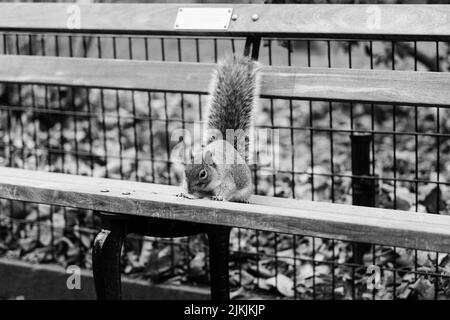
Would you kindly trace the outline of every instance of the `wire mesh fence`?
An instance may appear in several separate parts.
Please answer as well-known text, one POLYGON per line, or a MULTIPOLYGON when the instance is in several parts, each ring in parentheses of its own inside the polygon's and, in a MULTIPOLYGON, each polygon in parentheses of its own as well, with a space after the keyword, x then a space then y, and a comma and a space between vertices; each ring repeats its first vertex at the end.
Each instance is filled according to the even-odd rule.
MULTIPOLYGON (((259 128, 277 129, 280 136, 280 166, 275 170, 268 165, 269 159, 260 158, 253 170, 255 194, 350 204, 355 201, 353 184, 356 178, 376 182, 374 206, 438 214, 448 214, 448 178, 450 125, 445 107, 389 105, 361 103, 357 101, 339 102, 263 97, 256 121, 259 128), (363 134, 369 137, 370 172, 360 175, 352 171, 352 137, 363 134)), ((175 143, 170 135, 177 128, 188 128, 204 120, 206 96, 195 94, 7 83, 0 87, 0 162, 4 166, 176 185, 182 177, 170 159, 170 152, 175 143)), ((450 260, 447 254, 375 245, 360 246, 361 259, 355 259, 355 245, 349 242, 234 228, 231 239, 230 282, 234 296, 274 295, 297 299, 440 299, 449 297, 450 260), (380 286, 370 287, 375 275, 366 272, 370 265, 378 267, 381 274, 380 286)), ((119 35, 28 33, 2 32, 0 36, 0 51, 7 54, 169 61, 216 62, 223 54, 244 53, 245 39, 219 38, 167 38, 119 35)), ((30 204, 4 200, 0 217, 0 255, 45 263, 77 264, 87 268, 91 267, 90 249, 99 224, 92 212, 37 204, 30 204)), ((263 39, 258 57, 263 65, 277 65, 310 67, 439 71, 448 71, 448 44, 443 42, 263 39)), ((204 284, 208 282, 207 246, 203 235, 174 239, 129 236, 123 252, 124 274, 149 279, 154 282, 204 284)))

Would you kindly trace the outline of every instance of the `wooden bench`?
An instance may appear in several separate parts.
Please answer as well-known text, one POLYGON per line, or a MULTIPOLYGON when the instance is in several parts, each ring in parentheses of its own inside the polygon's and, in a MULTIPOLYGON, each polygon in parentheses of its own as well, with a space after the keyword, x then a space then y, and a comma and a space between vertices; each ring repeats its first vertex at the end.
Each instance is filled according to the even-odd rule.
MULTIPOLYGON (((159 236, 178 236, 202 232, 208 233, 211 256, 211 283, 213 299, 227 299, 229 295, 228 282, 228 240, 230 227, 237 227, 343 240, 388 245, 443 252, 450 252, 450 217, 354 206, 256 196, 247 204, 182 199, 175 197, 179 187, 4 168, 0 172, 0 198, 94 210, 102 216, 104 229, 96 238, 93 255, 97 294, 100 299, 120 298, 120 250, 125 234, 131 232, 159 236)), ((366 24, 369 6, 301 5, 229 5, 239 17, 225 31, 175 30, 174 23, 179 7, 198 7, 203 5, 158 4, 152 5, 130 4, 101 4, 79 5, 82 19, 80 29, 66 29, 67 4, 36 4, 0 3, 0 30, 14 31, 59 32, 82 32, 186 36, 247 37, 246 53, 257 57, 260 37, 286 37, 348 39, 419 39, 450 40, 450 8, 446 6, 377 6, 382 24, 374 29, 366 24), (257 13, 258 19, 251 19, 257 13)), ((124 60, 3 55, 0 59, 0 82, 174 92, 205 94, 214 65, 205 63, 188 63, 133 61, 124 60)), ((262 78, 261 96, 287 99, 291 98, 413 105, 449 106, 450 75, 446 73, 328 69, 266 66, 261 70, 262 78)))

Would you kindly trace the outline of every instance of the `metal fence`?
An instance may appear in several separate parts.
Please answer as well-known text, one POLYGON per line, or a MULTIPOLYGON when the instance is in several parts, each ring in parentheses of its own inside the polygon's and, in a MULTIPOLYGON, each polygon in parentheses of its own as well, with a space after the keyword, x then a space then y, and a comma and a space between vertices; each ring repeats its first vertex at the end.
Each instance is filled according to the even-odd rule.
MULTIPOLYGON (((450 128, 445 107, 386 105, 350 102, 290 100, 267 98, 263 98, 256 122, 259 128, 278 129, 280 134, 280 167, 277 171, 266 165, 267 159, 260 159, 253 171, 255 194, 342 203, 355 203, 355 183, 370 181, 374 206, 440 214, 449 214, 446 197, 450 128), (368 158, 355 149, 357 141, 365 140, 368 158), (355 172, 356 163, 369 171, 355 172)), ((0 94, 0 162, 5 166, 177 185, 180 177, 170 160, 170 149, 177 141, 171 141, 171 132, 178 127, 187 128, 202 120, 207 97, 201 95, 163 92, 115 90, 79 87, 3 84, 0 94)), ((450 263, 447 254, 375 245, 365 246, 329 239, 305 237, 242 229, 232 229, 230 282, 235 296, 276 295, 298 299, 375 299, 448 298, 450 263), (381 289, 369 289, 366 284, 373 278, 365 272, 369 265, 379 265, 382 274, 381 289), (361 253, 360 259, 352 258, 352 251, 361 253)), ((217 38, 167 38, 119 35, 27 33, 2 32, 0 36, 0 48, 3 54, 37 55, 170 61, 214 62, 226 53, 244 53, 245 39, 217 38)), ((91 268, 90 250, 99 225, 92 212, 42 205, 3 201, 0 217, 0 255, 47 263, 75 264, 91 268)), ((447 71, 449 44, 440 42, 273 39, 262 39, 259 58, 262 64, 316 67, 447 71)), ((123 256, 124 274, 150 279, 154 282, 204 284, 208 282, 207 248, 202 235, 175 239, 161 239, 132 236, 126 242, 123 256)))

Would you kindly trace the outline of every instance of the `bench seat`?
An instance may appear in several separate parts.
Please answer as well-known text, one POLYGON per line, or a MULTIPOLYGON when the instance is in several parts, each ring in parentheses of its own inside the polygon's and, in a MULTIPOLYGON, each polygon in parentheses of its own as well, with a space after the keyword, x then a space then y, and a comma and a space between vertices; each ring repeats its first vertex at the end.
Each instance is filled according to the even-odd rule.
POLYGON ((337 204, 260 196, 253 196, 248 204, 214 201, 203 199, 192 200, 175 197, 180 187, 165 185, 100 178, 8 168, 0 168, 0 198, 53 205, 73 207, 117 214, 166 219, 215 225, 253 229, 308 236, 314 236, 349 241, 353 241, 445 252, 450 252, 450 217, 412 212, 337 204))

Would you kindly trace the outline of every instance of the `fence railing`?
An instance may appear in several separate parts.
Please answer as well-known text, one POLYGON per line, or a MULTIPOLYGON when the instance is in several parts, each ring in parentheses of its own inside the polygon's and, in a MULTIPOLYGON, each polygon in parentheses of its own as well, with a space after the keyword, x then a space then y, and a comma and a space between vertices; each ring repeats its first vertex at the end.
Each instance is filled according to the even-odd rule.
MULTIPOLYGON (((225 31, 179 30, 173 27, 179 7, 199 7, 190 5, 117 5, 95 4, 69 8, 72 4, 4 4, 0 5, 1 46, 5 55, 0 56, 0 81, 6 85, 1 99, 3 164, 9 166, 176 185, 178 177, 170 161, 170 133, 175 129, 203 121, 206 95, 213 63, 222 52, 245 52, 259 58, 265 66, 262 71, 262 108, 257 127, 281 130, 282 163, 277 171, 260 164, 253 171, 256 194, 368 205, 371 201, 357 201, 355 185, 379 207, 446 214, 447 158, 446 152, 449 135, 445 121, 448 105, 448 73, 424 72, 445 70, 446 45, 450 37, 447 16, 448 6, 258 5, 230 5, 237 17, 225 31), (350 141, 362 133, 366 134, 365 146, 370 156, 363 156, 350 141), (75 29, 67 29, 67 21, 79 13, 80 20, 75 29)), ((2 181, 1 197, 101 211, 131 213, 145 208, 162 218, 189 220, 258 230, 237 229, 232 233, 231 248, 232 285, 264 288, 264 281, 284 275, 292 279, 293 298, 346 297, 376 297, 382 291, 362 289, 365 277, 358 270, 371 264, 380 265, 386 279, 384 293, 393 298, 422 293, 417 289, 405 289, 429 275, 435 298, 447 293, 446 253, 422 253, 418 250, 447 252, 447 217, 372 209, 295 200, 255 197, 255 205, 186 202, 164 195, 162 185, 149 185, 144 202, 126 202, 128 196, 106 199, 124 207, 93 207, 81 199, 79 205, 62 201, 78 191, 63 183, 51 185, 47 177, 37 175, 20 191, 20 181, 6 171, 1 172, 10 182, 2 181), (354 261, 345 256, 352 254, 348 241, 375 243, 368 248, 354 247, 354 252, 362 251, 361 257, 354 261), (33 189, 40 179, 49 185, 45 198, 34 197, 33 189), (415 248, 406 254, 403 248, 385 248, 384 245, 415 248), (55 197, 55 190, 62 190, 63 198, 55 197)), ((55 206, 47 213, 43 207, 24 206, 22 210, 13 202, 4 206, 8 234, 20 239, 36 224, 38 248, 47 221, 54 230, 54 217, 65 216, 64 233, 69 234, 70 212, 55 206), (27 216, 36 211, 34 222, 27 216)), ((186 254, 183 272, 190 274, 202 251, 189 245, 196 240, 192 235, 187 243, 168 242, 171 276, 176 275, 178 248, 185 248, 186 254)), ((86 222, 79 218, 68 240, 79 243, 81 260, 90 248, 79 232, 86 222)), ((90 218, 90 214, 79 212, 77 216, 90 218)))

